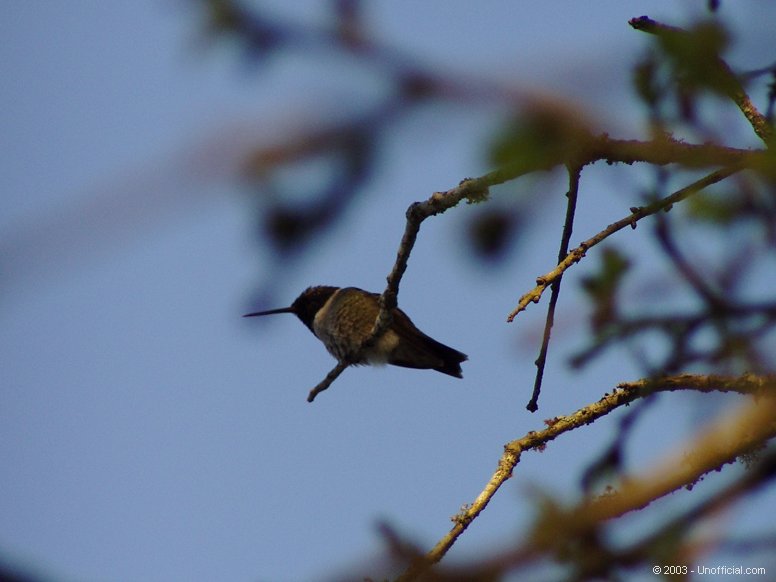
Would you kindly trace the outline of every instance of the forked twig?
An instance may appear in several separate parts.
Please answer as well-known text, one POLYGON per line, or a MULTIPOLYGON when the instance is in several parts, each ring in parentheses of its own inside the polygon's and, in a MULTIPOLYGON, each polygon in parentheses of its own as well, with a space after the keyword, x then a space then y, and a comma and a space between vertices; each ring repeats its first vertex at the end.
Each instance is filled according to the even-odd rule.
POLYGON ((675 192, 668 196, 645 206, 631 208, 631 214, 611 224, 592 237, 584 241, 577 247, 568 253, 562 261, 551 271, 537 278, 537 285, 521 297, 516 308, 509 314, 507 321, 512 322, 516 316, 527 308, 530 303, 538 303, 545 290, 563 275, 566 270, 583 258, 588 250, 606 239, 613 234, 628 226, 635 228, 637 222, 646 217, 663 210, 670 210, 673 204, 677 203, 709 186, 719 182, 744 169, 742 165, 733 165, 716 171, 675 192))
MULTIPOLYGON (((535 362, 537 369, 532 395, 530 400, 526 407, 531 412, 538 410, 538 403, 547 356, 552 328, 554 324, 554 316, 562 278, 558 278, 552 285, 551 296, 547 313, 540 352, 535 362)), ((558 257, 558 264, 568 253, 568 249, 572 233, 578 195, 581 167, 574 167, 568 166, 569 178, 569 189, 567 195, 567 209, 558 257)))

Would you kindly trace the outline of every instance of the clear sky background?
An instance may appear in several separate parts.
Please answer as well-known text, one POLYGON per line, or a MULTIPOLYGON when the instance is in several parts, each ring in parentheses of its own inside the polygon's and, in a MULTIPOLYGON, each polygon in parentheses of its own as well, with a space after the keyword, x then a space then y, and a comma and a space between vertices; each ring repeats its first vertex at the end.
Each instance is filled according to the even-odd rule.
MULTIPOLYGON (((209 44, 202 34, 203 14, 196 3, 143 0, 132 2, 6 2, 0 22, 0 326, 0 561, 51 581, 262 580, 295 581, 380 574, 381 539, 375 526, 382 519, 427 549, 451 527, 450 517, 477 495, 495 468, 503 443, 543 427, 542 420, 577 409, 639 373, 620 353, 573 374, 563 364, 585 334, 578 280, 589 264, 567 279, 539 413, 526 412, 545 307, 535 305, 510 326, 504 320, 518 299, 555 260, 566 184, 555 174, 498 193, 533 195, 537 227, 524 232, 509 259, 499 268, 482 267, 468 250, 463 234, 474 207, 464 205, 425 223, 401 288, 400 304, 428 334, 469 354, 462 381, 431 372, 392 368, 351 368, 311 405, 305 395, 335 363, 314 337, 291 315, 267 321, 241 320, 260 290, 271 289, 277 307, 288 305, 308 284, 352 285, 381 292, 398 248, 408 204, 489 170, 483 148, 496 127, 493 111, 429 107, 398 123, 380 149, 380 168, 342 224, 301 259, 281 264, 255 236, 256 219, 236 172, 251 146, 270 143, 295 127, 344 115, 348 104, 368 104, 380 90, 370 73, 330 57, 293 52, 256 67, 227 42, 209 44)), ((649 39, 629 28, 627 19, 644 14, 680 26, 705 13, 705 2, 370 2, 366 16, 377 38, 445 71, 468 71, 531 91, 559 91, 619 137, 634 137, 643 125, 630 91, 630 71, 649 39)), ((579 471, 608 440, 614 418, 566 437, 521 462, 514 477, 453 549, 450 559, 488 555, 514 539, 531 518, 539 489, 570 500, 579 494, 579 471)), ((631 167, 586 169, 574 244, 625 214, 652 177, 631 167)), ((730 400, 712 400, 661 400, 635 432, 632 454, 641 469, 665 452, 672 441, 730 400)), ((722 14, 738 34, 732 64, 754 69, 773 60, 774 3, 722 2, 722 14)), ((327 23, 327 2, 263 2, 282 18, 316 24, 327 23)), ((776 508, 773 495, 761 495, 758 507, 721 518, 723 525, 766 525, 776 508)), ((756 145, 734 112, 719 121, 742 148, 756 145)), ((626 250, 640 249, 638 268, 651 269, 650 251, 629 231, 618 238, 626 250)), ((682 492, 661 502, 667 511, 687 501, 682 492)), ((648 301, 656 289, 634 289, 648 301)), ((723 474, 696 488, 718 486, 723 474)))

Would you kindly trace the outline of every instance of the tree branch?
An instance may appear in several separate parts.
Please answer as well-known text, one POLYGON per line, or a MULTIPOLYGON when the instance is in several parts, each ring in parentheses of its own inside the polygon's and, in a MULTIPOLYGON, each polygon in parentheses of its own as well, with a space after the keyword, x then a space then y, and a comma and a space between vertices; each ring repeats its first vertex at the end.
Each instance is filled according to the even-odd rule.
POLYGON ((776 398, 771 394, 746 403, 739 408, 706 425, 690 443, 655 467, 624 481, 616 494, 602 497, 584 504, 570 513, 569 517, 575 521, 588 524, 616 518, 632 511, 644 508, 655 500, 681 488, 694 485, 706 474, 734 461, 740 456, 752 452, 776 436, 776 398))
MULTIPOLYGON (((693 390, 701 392, 736 392, 747 395, 768 395, 746 409, 744 418, 749 419, 753 414, 757 421, 766 423, 762 431, 741 436, 747 447, 751 447, 755 438, 770 438, 776 434, 776 426, 772 420, 776 415, 776 399, 773 395, 776 384, 776 377, 747 375, 739 377, 690 375, 686 374, 665 378, 647 379, 621 384, 610 394, 568 416, 560 416, 547 421, 548 428, 537 432, 531 431, 521 438, 508 443, 493 475, 477 498, 454 518, 454 526, 424 557, 413 562, 396 582, 412 581, 443 557, 469 525, 486 507, 500 487, 509 479, 523 452, 542 449, 550 442, 563 434, 592 423, 616 409, 655 393, 682 390, 693 390)), ((717 468, 709 463, 712 453, 704 453, 704 457, 692 466, 702 468, 702 472, 682 472, 684 457, 674 462, 677 466, 671 465, 671 477, 664 477, 666 470, 650 471, 651 478, 635 479, 633 484, 624 488, 617 502, 609 501, 607 505, 592 503, 581 506, 574 514, 574 519, 589 524, 593 520, 604 520, 644 506, 652 499, 649 495, 662 496, 686 484, 693 483, 703 474, 717 468), (674 471, 681 474, 684 479, 674 476, 674 471)), ((718 434, 709 429, 709 438, 725 439, 727 446, 715 439, 706 449, 715 453, 721 448, 735 457, 743 451, 731 450, 729 433, 718 434)), ((733 426, 744 432, 748 429, 737 417, 725 425, 728 429, 733 426)), ((558 522, 556 529, 566 522, 558 522)))
MULTIPOLYGON (((452 571, 440 569, 439 580, 453 579, 480 580, 502 579, 507 572, 537 562, 550 553, 576 568, 568 579, 578 581, 583 580, 620 579, 612 574, 620 568, 642 567, 659 556, 693 556, 704 542, 695 542, 684 537, 689 530, 699 522, 767 484, 776 477, 776 453, 770 452, 758 457, 741 476, 694 507, 662 524, 658 529, 631 545, 623 548, 600 542, 602 536, 596 531, 603 522, 596 521, 584 528, 572 523, 572 527, 567 527, 573 509, 566 513, 552 512, 550 530, 540 536, 541 544, 534 537, 497 555, 466 566, 464 570, 459 567, 452 571), (665 539, 673 540, 671 546, 666 548, 665 539), (558 534, 552 539, 548 539, 550 531, 558 534), (579 551, 580 545, 585 545, 584 551, 579 551), (557 521, 563 525, 560 532, 557 521), (569 547, 577 548, 569 553, 569 547)), ((776 544, 775 537, 761 536, 754 539, 740 541, 718 540, 715 544, 729 552, 741 551, 772 550, 776 544)), ((409 552, 403 552, 402 557, 414 556, 409 552)), ((549 520, 546 516, 541 523, 546 525, 549 520)))
POLYGON ((487 199, 489 192, 489 186, 501 183, 509 179, 503 173, 496 171, 479 178, 465 179, 456 187, 445 192, 436 192, 424 202, 416 202, 410 205, 406 212, 405 230, 401 240, 394 265, 387 278, 387 286, 380 298, 380 309, 369 337, 361 349, 365 349, 374 344, 390 325, 392 317, 391 312, 397 307, 400 282, 406 270, 410 255, 414 247, 421 224, 425 219, 442 213, 458 204, 461 200, 466 199, 470 202, 477 202, 487 199))
MULTIPOLYGON (((387 278, 387 285, 380 298, 380 310, 368 338, 361 346, 362 351, 372 346, 391 324, 392 310, 397 307, 400 282, 404 274, 422 222, 429 217, 443 213, 465 199, 470 203, 478 203, 487 200, 490 186, 498 185, 535 171, 546 170, 563 163, 572 163, 580 167, 603 159, 608 163, 620 162, 625 163, 644 162, 660 165, 677 163, 692 167, 715 165, 725 161, 733 166, 718 171, 663 200, 635 210, 630 216, 610 226, 569 253, 556 269, 537 280, 537 288, 522 297, 518 308, 509 315, 509 322, 531 302, 538 302, 545 288, 553 283, 571 264, 580 261, 586 250, 627 225, 633 225, 642 218, 659 211, 709 185, 719 181, 746 167, 759 167, 763 152, 715 146, 710 144, 687 144, 668 138, 645 141, 612 139, 604 134, 588 140, 586 149, 577 153, 576 160, 559 160, 530 166, 520 163, 505 166, 480 177, 463 179, 456 187, 444 192, 436 192, 425 201, 412 203, 407 209, 405 228, 393 267, 387 278)), ((337 366, 309 393, 308 402, 312 402, 319 393, 328 388, 344 369, 337 366)))
POLYGON ((736 165, 720 169, 702 178, 664 198, 645 206, 631 208, 631 214, 611 224, 597 234, 583 242, 569 253, 553 270, 538 278, 536 287, 521 297, 516 308, 508 315, 507 322, 512 322, 518 313, 525 310, 530 303, 537 303, 548 286, 552 285, 565 271, 584 257, 587 251, 607 238, 627 226, 634 228, 639 220, 663 210, 670 210, 673 204, 677 203, 707 187, 721 181, 742 170, 741 166, 736 165))
MULTIPOLYGON (((560 276, 553 284, 545 324, 542 343, 539 355, 535 363, 537 370, 535 378, 532 396, 526 407, 530 412, 538 411, 538 403, 547 356, 551 332, 554 322, 554 316, 562 279, 560 276)), ((569 189, 567 193, 567 209, 558 257, 558 264, 567 254, 571 236, 573 231, 573 226, 578 196, 581 167, 574 167, 568 166, 569 178, 569 189)))
MULTIPOLYGON (((738 107, 749 122, 757 135, 768 146, 773 140, 773 127, 768 121, 766 117, 760 113, 746 92, 738 77, 721 57, 717 56, 710 64, 714 65, 720 78, 724 81, 721 85, 726 88, 725 92, 738 107)), ((629 23, 634 29, 658 36, 666 37, 691 34, 686 30, 678 27, 662 24, 646 16, 630 19, 629 23)))
MULTIPOLYGON (((600 160, 628 163, 643 161, 660 165, 670 163, 683 163, 693 167, 723 159, 736 163, 731 167, 721 169, 660 201, 634 210, 630 216, 613 224, 569 253, 556 269, 537 280, 537 288, 522 297, 518 306, 508 317, 509 322, 531 302, 538 302, 545 288, 561 277, 565 270, 584 256, 586 250, 627 225, 635 225, 639 219, 666 208, 705 187, 732 175, 744 167, 757 166, 762 153, 717 146, 686 144, 666 138, 647 142, 615 140, 603 135, 591 140, 589 149, 577 160, 579 167, 600 160)), ((443 213, 465 199, 471 204, 487 200, 491 186, 509 181, 545 167, 506 166, 477 178, 466 178, 456 187, 444 192, 436 192, 425 201, 412 203, 407 209, 405 228, 393 267, 387 278, 387 285, 380 298, 380 310, 368 338, 361 346, 362 351, 372 346, 391 324, 391 312, 397 306, 400 282, 404 274, 422 222, 429 217, 443 213)), ((309 393, 308 402, 328 387, 344 369, 337 366, 309 393)))
POLYGON ((604 134, 592 138, 587 145, 587 149, 580 154, 584 164, 600 161, 631 164, 635 162, 641 162, 662 166, 675 163, 688 168, 696 168, 744 164, 748 167, 756 167, 763 155, 762 151, 726 147, 710 143, 698 144, 685 143, 666 135, 648 141, 615 139, 604 134))
MULTIPOLYGON (((380 311, 364 348, 371 346, 390 325, 391 310, 396 307, 400 283, 405 271, 421 225, 425 219, 443 213, 465 199, 472 204, 487 200, 490 186, 498 185, 535 171, 548 169, 545 164, 530 166, 517 164, 505 166, 478 178, 466 178, 456 187, 444 192, 436 192, 424 202, 415 202, 407 208, 405 229, 399 247, 394 265, 387 279, 387 285, 380 299, 380 311)), ((724 164, 756 167, 762 157, 762 152, 716 146, 712 144, 689 144, 666 138, 647 141, 611 139, 606 133, 589 140, 587 149, 579 153, 579 167, 602 160, 611 163, 619 162, 624 163, 644 162, 659 165, 674 163, 695 167, 724 164)), ((628 217, 626 224, 634 224, 637 220, 662 208, 649 212, 652 205, 640 209, 645 215, 628 217)), ((571 160, 558 160, 549 166, 571 163, 571 160)), ((666 203, 667 206, 684 197, 666 203)), ((722 180, 728 174, 715 180, 722 180)))
POLYGON ((334 381, 346 368, 350 366, 350 362, 338 362, 336 366, 331 370, 323 380, 310 391, 307 398, 307 402, 312 402, 319 393, 327 389, 334 381))

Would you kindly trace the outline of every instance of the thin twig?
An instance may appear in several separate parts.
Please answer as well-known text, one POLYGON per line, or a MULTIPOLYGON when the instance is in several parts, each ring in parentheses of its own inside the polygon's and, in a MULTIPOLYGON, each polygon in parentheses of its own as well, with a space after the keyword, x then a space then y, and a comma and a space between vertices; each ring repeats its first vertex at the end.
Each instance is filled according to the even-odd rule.
POLYGON ((662 210, 670 210, 673 204, 677 203, 707 187, 723 180, 743 169, 740 164, 720 169, 700 179, 664 198, 645 206, 631 208, 631 214, 611 224, 597 234, 583 242, 569 253, 553 270, 538 278, 536 287, 521 297, 516 308, 508 315, 507 322, 512 322, 518 313, 525 310, 530 303, 538 303, 546 288, 553 284, 565 271, 584 257, 587 251, 607 238, 627 226, 635 227, 638 221, 662 210))
POLYGON ((322 381, 311 390, 307 398, 307 402, 312 402, 319 393, 327 389, 333 382, 346 368, 350 366, 349 362, 340 361, 327 375, 322 381))
POLYGON ((380 309, 369 337, 362 346, 362 350, 374 344, 390 325, 392 317, 392 310, 397 307, 399 285, 404 274, 421 225, 425 219, 442 213, 458 204, 461 200, 466 199, 472 202, 487 199, 489 186, 501 183, 511 178, 503 172, 495 171, 478 178, 464 180, 456 187, 445 192, 436 192, 424 202, 416 202, 410 205, 406 212, 405 230, 401 240, 394 265, 387 279, 387 285, 379 300, 380 309))
MULTIPOLYGON (((535 362, 537 369, 532 395, 530 400, 526 407, 531 412, 538 410, 538 403, 547 356, 551 332, 554 322, 554 317, 557 301, 559 296, 562 277, 558 277, 552 286, 550 302, 548 307, 542 343, 539 355, 535 362)), ((581 167, 574 167, 568 166, 569 188, 567 195, 567 208, 558 257, 559 264, 567 254, 572 233, 578 195, 581 167)))

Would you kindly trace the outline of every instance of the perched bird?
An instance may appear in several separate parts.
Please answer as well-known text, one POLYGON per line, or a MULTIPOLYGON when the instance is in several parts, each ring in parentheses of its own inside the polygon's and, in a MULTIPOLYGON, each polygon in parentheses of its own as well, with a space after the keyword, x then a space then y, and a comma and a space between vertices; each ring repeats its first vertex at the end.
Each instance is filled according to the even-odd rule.
POLYGON ((466 355, 435 340, 420 331, 400 308, 395 308, 392 313, 392 323, 382 336, 362 354, 358 353, 363 342, 369 337, 379 311, 379 295, 353 287, 314 286, 307 289, 288 307, 246 314, 244 318, 282 313, 293 313, 304 323, 338 361, 357 365, 368 364, 390 364, 403 367, 421 369, 432 369, 457 378, 462 378, 460 363, 468 359, 466 355))

